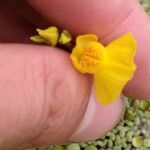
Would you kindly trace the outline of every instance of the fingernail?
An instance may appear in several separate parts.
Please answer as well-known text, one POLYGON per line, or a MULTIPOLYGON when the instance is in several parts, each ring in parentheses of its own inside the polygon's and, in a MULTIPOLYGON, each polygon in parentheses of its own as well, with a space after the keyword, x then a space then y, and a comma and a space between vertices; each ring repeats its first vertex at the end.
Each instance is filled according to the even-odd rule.
POLYGON ((71 137, 70 140, 73 141, 87 141, 96 139, 100 137, 105 134, 105 133, 116 125, 122 116, 124 111, 123 99, 124 98, 120 97, 112 104, 107 106, 102 106, 96 99, 94 94, 94 90, 92 89, 88 106, 84 116, 78 127, 71 137))

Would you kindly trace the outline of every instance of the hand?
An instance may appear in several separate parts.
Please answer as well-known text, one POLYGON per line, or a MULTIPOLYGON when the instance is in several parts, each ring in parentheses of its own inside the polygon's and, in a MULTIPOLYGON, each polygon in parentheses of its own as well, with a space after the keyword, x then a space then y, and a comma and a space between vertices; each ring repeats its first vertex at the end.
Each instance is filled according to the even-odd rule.
POLYGON ((150 47, 149 37, 150 31, 149 25, 150 21, 148 16, 144 12, 136 0, 104 1, 81 0, 71 1, 51 0, 47 1, 33 0, 28 0, 28 3, 37 10, 32 9, 23 1, 15 0, 11 1, 7 0, 1 0, 0 5, 0 14, 1 20, 0 25, 1 29, 0 34, 0 40, 2 43, 7 42, 16 42, 16 44, 0 44, 0 115, 1 122, 0 127, 0 148, 4 150, 21 149, 29 147, 47 144, 62 143, 70 141, 88 140, 97 138, 115 126, 121 117, 124 111, 123 98, 121 97, 114 103, 110 106, 104 107, 100 105, 95 101, 93 92, 91 92, 91 78, 87 75, 83 75, 77 72, 72 65, 68 53, 58 49, 45 46, 41 46, 18 43, 28 43, 29 37, 33 34, 36 27, 40 27, 46 25, 56 25, 62 28, 66 28, 75 35, 86 33, 96 33, 104 44, 131 30, 137 39, 138 45, 138 51, 136 55, 136 62, 138 68, 132 81, 129 82, 124 91, 125 94, 134 98, 150 98, 150 83, 149 79, 150 71, 149 51, 150 47), (36 14, 35 12, 39 12, 42 16, 36 14))

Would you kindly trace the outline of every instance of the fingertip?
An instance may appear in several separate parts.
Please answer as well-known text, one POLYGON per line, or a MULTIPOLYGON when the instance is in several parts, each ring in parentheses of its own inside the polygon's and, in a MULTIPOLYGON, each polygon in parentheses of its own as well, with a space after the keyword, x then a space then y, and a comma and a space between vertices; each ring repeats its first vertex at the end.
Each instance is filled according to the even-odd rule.
POLYGON ((101 105, 97 100, 96 102, 95 97, 93 91, 90 97, 89 103, 87 107, 86 111, 83 118, 78 127, 69 140, 77 142, 80 141, 85 141, 94 140, 101 137, 102 136, 108 131, 114 127, 119 121, 123 114, 125 109, 123 100, 123 96, 120 96, 114 103, 107 106, 105 106, 101 105))
POLYGON ((28 2, 44 16, 50 22, 59 26, 63 28, 67 28, 72 34, 76 35, 86 33, 93 33, 97 34, 100 38, 102 38, 114 30, 118 24, 120 24, 132 10, 137 2, 138 1, 132 0, 125 0, 127 1, 121 0, 116 0, 112 1, 110 0, 106 1, 102 1, 96 0, 93 3, 93 0, 85 0, 79 1, 81 0, 72 1, 74 0, 68 1, 63 1, 59 0, 55 1, 49 1, 45 0, 41 1, 33 0, 28 0, 28 2))

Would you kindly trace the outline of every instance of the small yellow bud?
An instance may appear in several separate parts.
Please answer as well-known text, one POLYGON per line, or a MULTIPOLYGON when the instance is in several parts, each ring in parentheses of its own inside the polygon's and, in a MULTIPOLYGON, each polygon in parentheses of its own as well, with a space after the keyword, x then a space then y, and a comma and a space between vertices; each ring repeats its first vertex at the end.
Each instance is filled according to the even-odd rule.
POLYGON ((59 35, 58 29, 56 27, 52 26, 44 30, 40 29, 37 29, 37 31, 41 37, 45 39, 46 41, 46 43, 50 44, 52 46, 56 46, 57 44, 58 39, 59 35))
POLYGON ((61 34, 60 35, 59 40, 59 44, 65 45, 66 44, 70 42, 72 38, 71 37, 70 33, 66 30, 63 30, 61 34))
POLYGON ((38 35, 33 35, 35 36, 31 36, 30 39, 32 41, 36 43, 45 43, 47 41, 45 39, 38 35))

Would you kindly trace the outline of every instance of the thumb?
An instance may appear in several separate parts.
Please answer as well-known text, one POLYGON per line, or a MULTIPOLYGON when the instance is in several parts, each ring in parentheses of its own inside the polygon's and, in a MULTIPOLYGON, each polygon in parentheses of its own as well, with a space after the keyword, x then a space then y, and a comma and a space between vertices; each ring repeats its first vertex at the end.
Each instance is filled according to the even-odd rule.
POLYGON ((133 80, 129 82, 125 89, 125 94, 134 98, 143 99, 150 98, 150 82, 149 78, 150 72, 150 50, 149 52, 150 46, 149 38, 150 32, 150 18, 146 14, 138 2, 138 0, 94 0, 96 1, 90 0, 72 0, 68 1, 56 0, 55 1, 51 0, 47 1, 47 0, 40 1, 36 0, 27 0, 30 4, 38 10, 43 16, 49 20, 49 22, 60 26, 67 29, 75 35, 86 33, 94 33, 99 36, 99 37, 103 43, 107 43, 116 38, 130 31, 132 32, 137 40, 138 44, 138 49, 135 60, 138 67, 133 80))
POLYGON ((82 75, 74 69, 70 61, 68 54, 63 51, 53 48, 40 46, 9 44, 1 44, 0 47, 0 110, 0 149, 6 150, 18 148, 22 149, 28 147, 66 142, 71 141, 87 140, 97 138, 112 128, 119 120, 123 112, 123 102, 120 98, 110 106, 104 107, 98 104, 95 100, 93 93, 91 93, 91 85, 90 76, 82 75))

